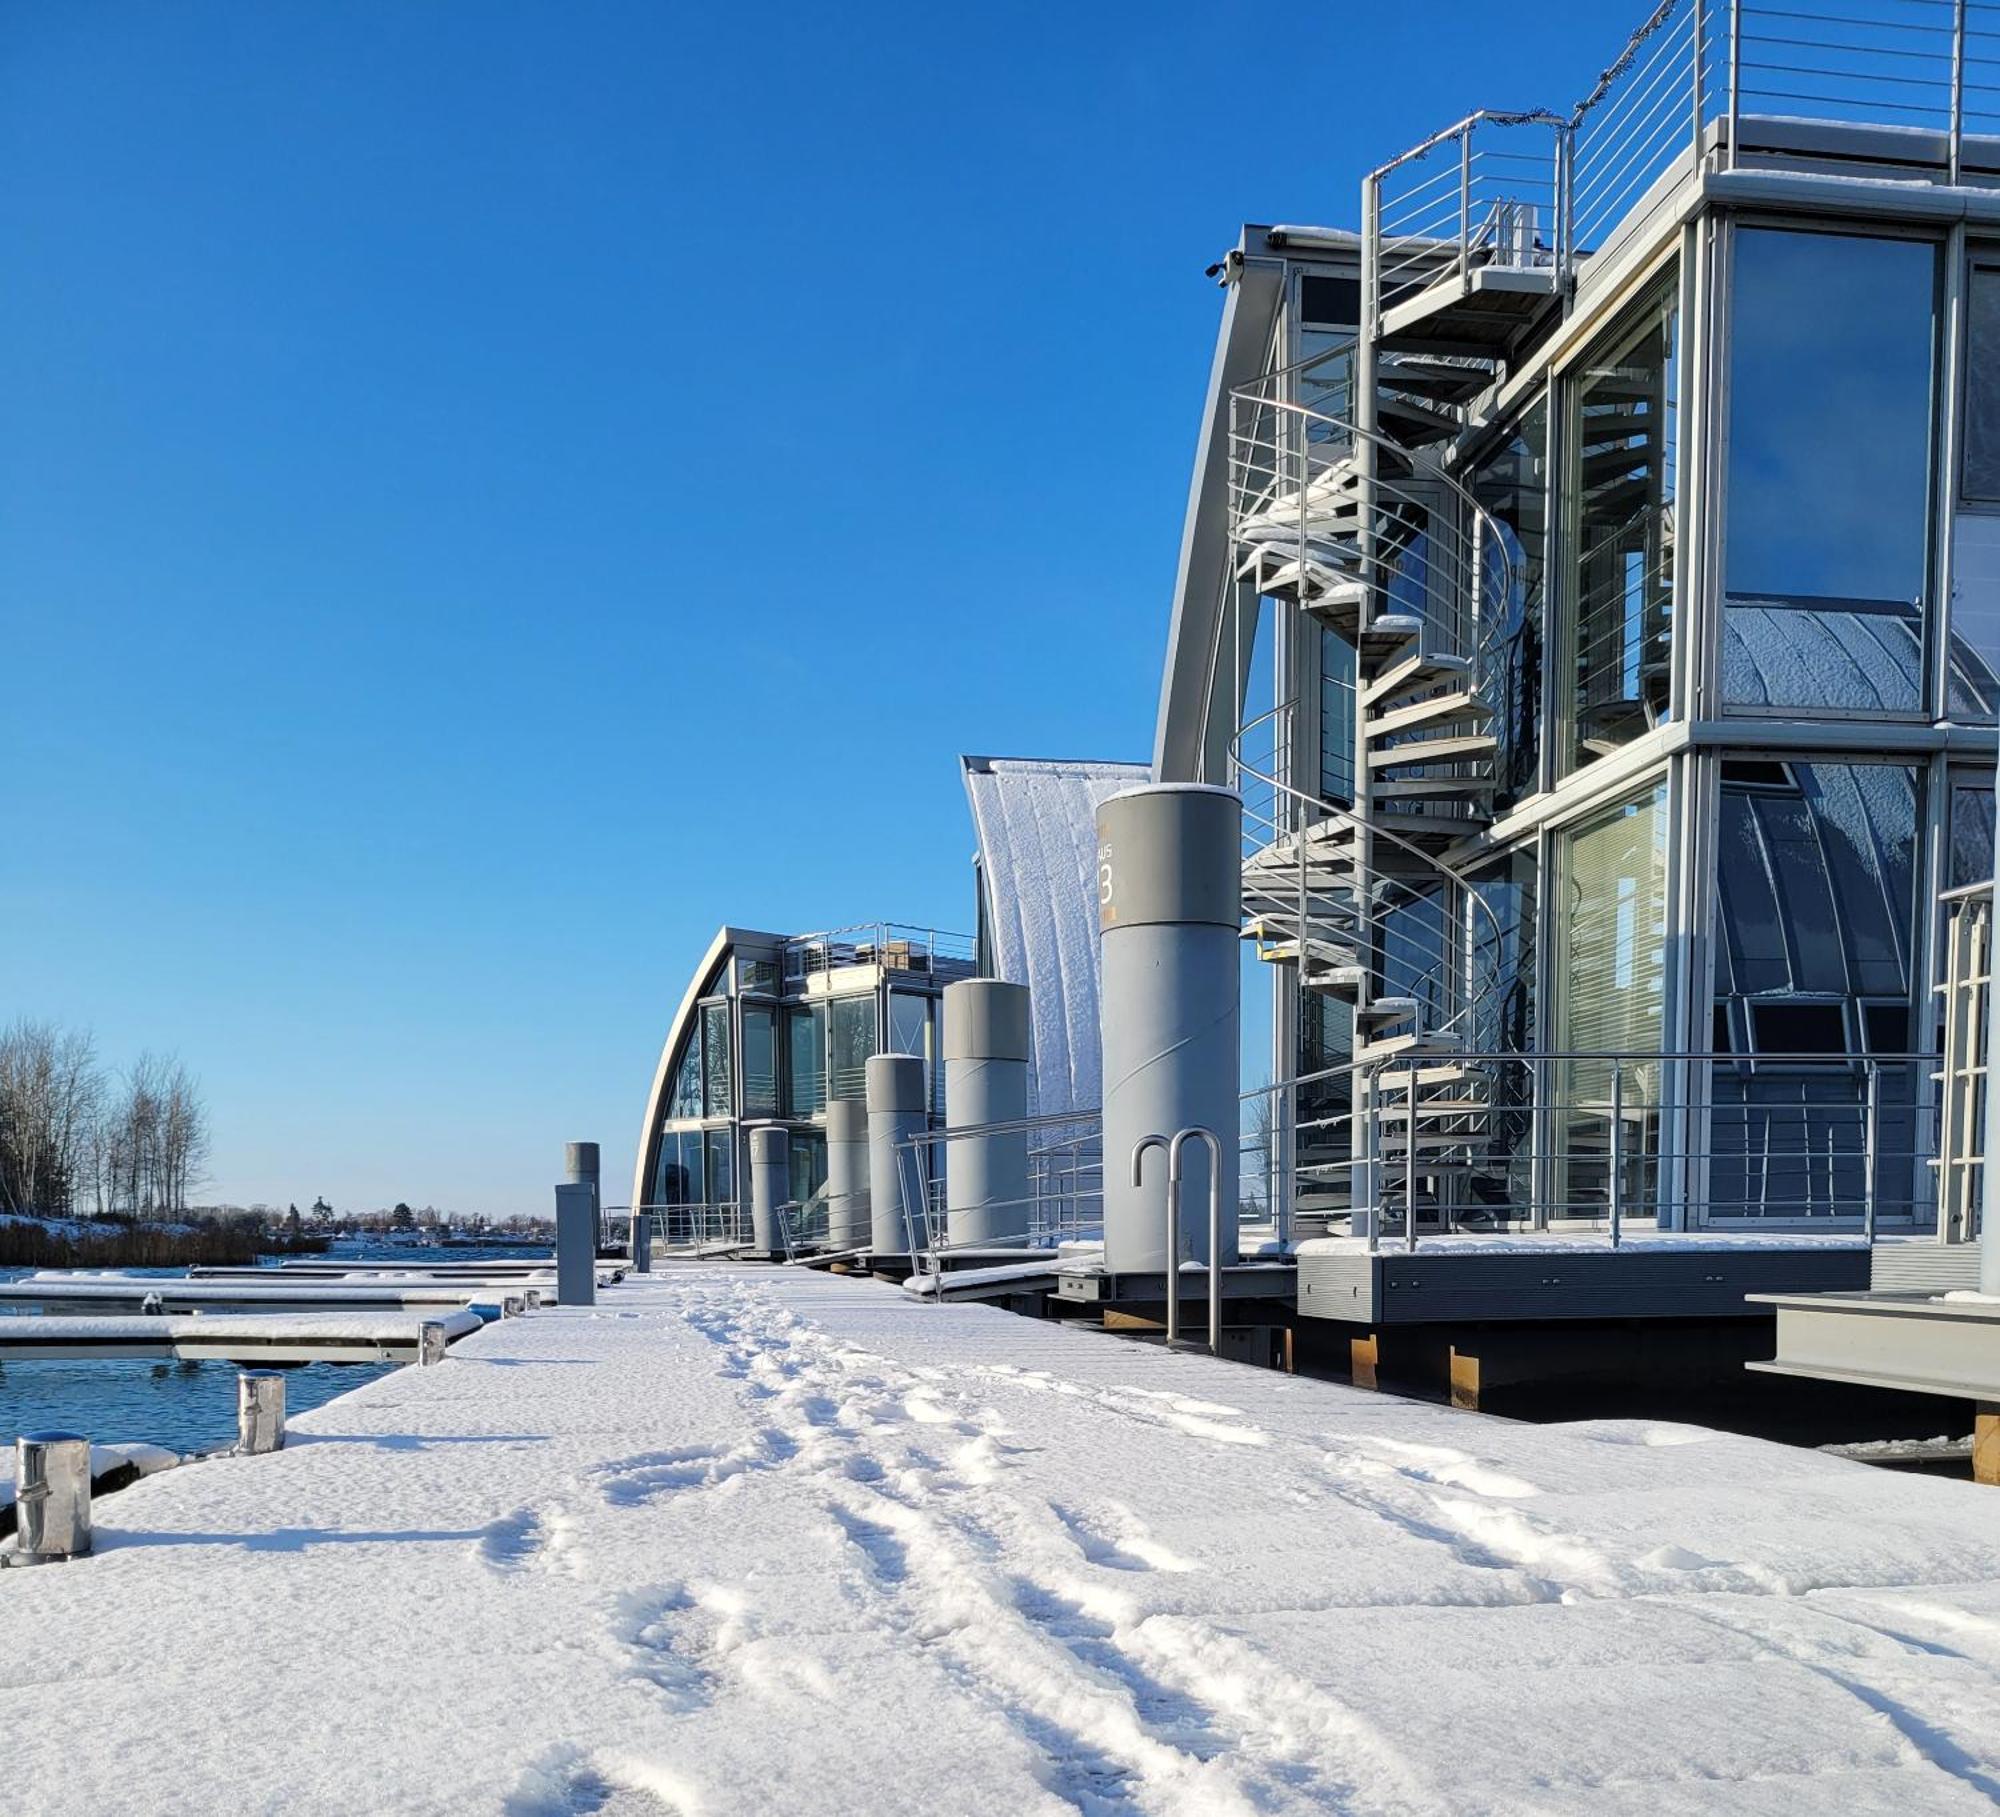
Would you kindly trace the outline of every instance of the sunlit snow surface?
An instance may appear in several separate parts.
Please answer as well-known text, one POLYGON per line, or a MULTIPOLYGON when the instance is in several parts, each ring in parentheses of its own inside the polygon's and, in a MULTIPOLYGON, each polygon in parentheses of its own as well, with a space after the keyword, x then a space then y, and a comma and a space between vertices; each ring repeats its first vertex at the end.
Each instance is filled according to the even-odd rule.
POLYGON ((1922 1813, 1989 1810, 2000 1785, 2000 1518, 1994 1493, 1680 1426, 1634 1421, 1531 1428, 1212 1361, 970 1305, 918 1305, 886 1285, 772 1269, 698 1267, 483 1329, 433 1369, 400 1371, 304 1417, 283 1454, 171 1470, 101 1502, 95 1559, 0 1576, 0 1634, 0 1702, 8 1812, 860 1813, 1177 1812, 1922 1813))

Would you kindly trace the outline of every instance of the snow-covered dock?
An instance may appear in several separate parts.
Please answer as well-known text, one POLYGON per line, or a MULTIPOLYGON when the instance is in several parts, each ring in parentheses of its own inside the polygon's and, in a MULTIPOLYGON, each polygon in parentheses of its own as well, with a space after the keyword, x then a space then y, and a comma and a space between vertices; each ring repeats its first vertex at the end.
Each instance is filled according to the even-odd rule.
POLYGON ((13 1316, 0 1318, 0 1366, 12 1361, 125 1358, 233 1361, 258 1366, 318 1362, 406 1364, 436 1360, 446 1346, 489 1322, 479 1310, 434 1307, 428 1315, 355 1313, 152 1316, 13 1316))
POLYGON ((0 1576, 0 1708, 10 1813, 95 1812, 1160 1812, 1913 1813, 1989 1811, 2000 1790, 2000 1524, 1990 1492, 1670 1424, 1514 1425, 1150 1347, 968 1304, 920 1305, 880 1283, 774 1269, 695 1267, 475 1333, 437 1370, 399 1372, 296 1420, 284 1453, 166 1472, 100 1503, 93 1559, 0 1576))

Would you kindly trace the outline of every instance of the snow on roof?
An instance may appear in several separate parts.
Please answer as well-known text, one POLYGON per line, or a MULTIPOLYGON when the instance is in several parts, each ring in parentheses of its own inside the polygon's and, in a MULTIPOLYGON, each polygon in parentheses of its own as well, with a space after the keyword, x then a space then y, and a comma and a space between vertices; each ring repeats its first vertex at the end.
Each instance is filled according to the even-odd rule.
POLYGON ((709 1266, 606 1290, 596 1304, 488 1326, 434 1369, 400 1371, 297 1419, 284 1452, 163 1473, 98 1502, 95 1559, 0 1576, 8 1633, 34 1637, 3 1697, 10 1810, 572 1812, 969 1814, 991 1812, 1708 1814, 1987 1812, 2000 1776, 2000 1537, 1992 1491, 1655 1420, 1517 1425, 968 1306, 917 1305, 878 1281, 709 1266))
POLYGON ((1098 954, 1096 808, 1105 798, 1151 777, 1149 765, 1132 763, 981 758, 965 758, 965 779, 980 849, 996 975, 1030 988, 1034 1037, 1030 1110, 1041 1115, 1096 1108, 1101 1103, 1101 1061, 1098 1022, 1099 959, 1098 954))

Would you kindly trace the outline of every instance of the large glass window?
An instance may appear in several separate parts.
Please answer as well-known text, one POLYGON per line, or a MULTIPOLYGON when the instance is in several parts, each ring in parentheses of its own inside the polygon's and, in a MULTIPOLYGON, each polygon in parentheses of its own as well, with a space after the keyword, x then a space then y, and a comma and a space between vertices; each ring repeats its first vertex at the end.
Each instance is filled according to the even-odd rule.
POLYGON ((890 1023, 888 1052, 916 1055, 924 1060, 927 1101, 935 1106, 941 1101, 942 1085, 941 1068, 937 1065, 931 1028, 930 999, 920 994, 899 990, 891 992, 889 1000, 890 1023))
POLYGON ((742 1009, 742 1079, 743 1115, 755 1117, 775 1116, 779 1109, 776 1012, 772 1006, 746 1003, 742 1009))
POLYGON ((665 1131, 661 1137, 656 1166, 652 1202, 658 1205, 675 1206, 705 1203, 706 1171, 704 1137, 701 1131, 665 1131))
POLYGON ((1665 1028, 1666 787, 1664 782, 1561 838, 1561 886, 1553 928, 1557 1048, 1575 1054, 1610 1056, 1565 1061, 1556 1068, 1557 1193, 1560 1215, 1595 1216, 1608 1205, 1615 1126, 1626 1210, 1652 1212, 1660 1067, 1665 1028))
POLYGON ((676 1119, 699 1119, 702 1114, 702 1047, 699 1020, 691 1031, 675 1072, 668 1102, 667 1116, 676 1119))
POLYGON ((705 1114, 710 1117, 728 1116, 733 1108, 730 1024, 730 1007, 727 1001, 704 1005, 702 1013, 702 1035, 705 1114))
POLYGON ((1482 666, 1497 670, 1494 729, 1499 745, 1496 772, 1496 803, 1504 808, 1535 790, 1539 762, 1544 584, 1548 522, 1547 447, 1548 414, 1546 402, 1537 403, 1474 470, 1473 495, 1499 525, 1499 544, 1487 546, 1483 603, 1497 620, 1480 628, 1482 666))
POLYGON ((1731 705, 1835 712, 1916 711, 1924 701, 1924 598, 1927 593, 1937 252, 1928 242, 1742 227, 1735 234, 1729 370, 1728 492, 1722 668, 1725 700, 1731 705))
POLYGON ((1572 614, 1569 637, 1569 767, 1581 766, 1635 739, 1668 716, 1675 549, 1678 330, 1677 279, 1670 277, 1641 303, 1630 320, 1589 354, 1569 380, 1567 478, 1572 614))
POLYGON ((2000 265, 1975 265, 1968 274, 1963 473, 1960 495, 1967 501, 2000 506, 2000 265))
POLYGON ((1909 765, 1802 762, 1743 757, 1723 760, 1717 870, 1713 1045, 1732 1060, 1713 1069, 1709 1209, 1714 1219, 1861 1216, 1867 1203, 1867 1155, 1876 1154, 1876 1214, 1907 1214, 1917 1168, 1915 1105, 1925 1067, 1892 1058, 1914 1050, 1911 1010, 1921 772, 1909 765))
POLYGON ((826 1033, 825 1010, 819 1006, 789 1009, 786 1013, 786 1071, 785 1114, 798 1118, 812 1117, 824 1109, 826 1103, 825 1052, 826 1033))
POLYGON ((829 1058, 828 1067, 828 1097, 842 1099, 859 1099, 865 1096, 865 1063, 876 1051, 876 997, 872 993, 833 1000, 828 1007, 829 1058))

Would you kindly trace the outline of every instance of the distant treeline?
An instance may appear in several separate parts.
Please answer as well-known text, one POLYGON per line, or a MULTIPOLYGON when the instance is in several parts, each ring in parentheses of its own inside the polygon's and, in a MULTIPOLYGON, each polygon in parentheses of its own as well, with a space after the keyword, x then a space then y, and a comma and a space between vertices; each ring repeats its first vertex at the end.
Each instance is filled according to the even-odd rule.
POLYGON ((177 1058, 143 1053, 123 1075, 106 1074, 89 1033, 24 1019, 0 1031, 0 1211, 54 1217, 121 1212, 133 1217, 173 1217, 187 1208, 190 1192, 201 1184, 209 1145, 207 1114, 195 1080, 177 1058))
POLYGON ((328 1238, 288 1235, 266 1229, 260 1217, 240 1217, 185 1225, 117 1216, 51 1225, 33 1222, 0 1222, 0 1268, 173 1267, 196 1265, 247 1265, 270 1253, 321 1253, 328 1247, 328 1238))

